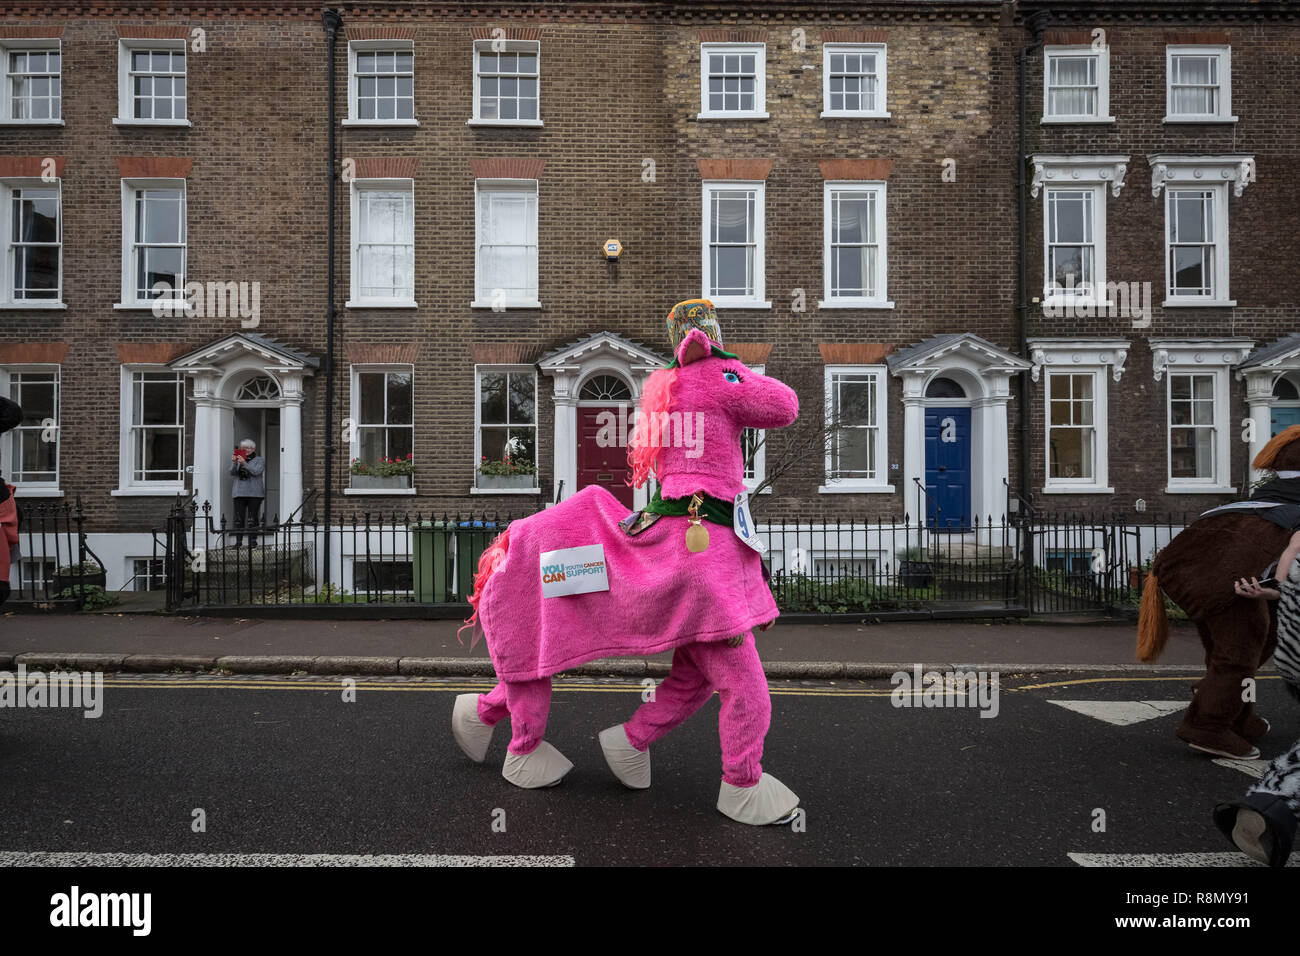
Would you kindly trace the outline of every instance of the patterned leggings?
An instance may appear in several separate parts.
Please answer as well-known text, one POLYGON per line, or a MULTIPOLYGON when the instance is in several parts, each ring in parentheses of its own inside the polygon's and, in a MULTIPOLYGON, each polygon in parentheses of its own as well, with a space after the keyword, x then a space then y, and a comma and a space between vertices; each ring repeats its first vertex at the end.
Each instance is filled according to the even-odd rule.
POLYGON ((1292 812, 1300 820, 1300 740, 1290 750, 1271 761, 1259 782, 1248 790, 1248 794, 1266 794, 1283 798, 1292 812))

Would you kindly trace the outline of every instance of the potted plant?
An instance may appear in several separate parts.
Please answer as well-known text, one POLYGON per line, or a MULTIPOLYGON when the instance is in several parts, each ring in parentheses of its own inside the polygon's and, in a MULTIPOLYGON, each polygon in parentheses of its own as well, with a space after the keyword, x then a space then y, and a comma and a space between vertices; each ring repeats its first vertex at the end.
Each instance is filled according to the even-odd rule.
POLYGON ((530 458, 523 456, 522 442, 517 438, 512 438, 506 444, 503 456, 495 460, 483 455, 477 470, 477 487, 481 489, 532 489, 535 484, 536 466, 530 458))
POLYGON ((54 576, 53 589, 56 594, 72 588, 80 589, 83 585, 87 587, 95 586, 101 588, 106 588, 106 573, 104 568, 96 562, 89 560, 74 564, 67 565, 57 568, 54 576))
POLYGON ((373 463, 363 461, 359 458, 355 458, 350 462, 351 488, 380 490, 391 489, 407 489, 412 487, 412 478, 414 469, 413 454, 409 454, 403 458, 382 458, 373 463))
POLYGON ((919 589, 929 587, 933 580, 933 569, 931 563, 927 560, 925 549, 919 546, 914 546, 898 550, 896 554, 898 561, 898 568, 897 572, 899 581, 902 586, 909 589, 919 589))

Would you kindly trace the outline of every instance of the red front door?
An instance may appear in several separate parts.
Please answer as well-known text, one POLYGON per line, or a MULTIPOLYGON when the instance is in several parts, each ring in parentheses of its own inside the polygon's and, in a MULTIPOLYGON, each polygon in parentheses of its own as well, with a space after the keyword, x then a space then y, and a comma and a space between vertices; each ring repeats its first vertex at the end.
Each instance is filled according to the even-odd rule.
POLYGON ((579 407, 578 412, 577 491, 591 484, 598 484, 610 491, 618 500, 630 509, 633 505, 633 493, 627 482, 630 476, 630 469, 627 462, 626 435, 619 435, 619 406, 606 407, 579 407))

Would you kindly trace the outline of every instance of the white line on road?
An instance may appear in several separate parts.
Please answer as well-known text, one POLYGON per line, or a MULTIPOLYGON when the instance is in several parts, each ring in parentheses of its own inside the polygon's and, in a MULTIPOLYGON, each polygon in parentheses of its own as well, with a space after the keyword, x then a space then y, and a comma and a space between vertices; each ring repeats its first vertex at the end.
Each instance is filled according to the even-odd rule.
POLYGON ((1212 760, 1214 764, 1236 770, 1253 777, 1257 779, 1262 777, 1268 765, 1267 761, 1257 759, 1253 760, 1218 758, 1212 760))
POLYGON ((216 853, 148 854, 75 852, 44 852, 0 851, 0 866, 35 866, 190 867, 362 867, 385 866, 410 867, 475 867, 498 866, 533 867, 572 867, 575 863, 573 856, 493 856, 418 854, 380 854, 368 855, 324 854, 224 854, 216 853))
POLYGON ((1160 717, 1186 709, 1187 701, 1180 700, 1111 701, 1049 700, 1051 704, 1119 726, 1125 726, 1160 717))
MULTIPOLYGON (((1241 852, 1223 852, 1126 854, 1067 853, 1070 860, 1080 866, 1089 867, 1217 867, 1262 866, 1241 852)), ((1293 855, 1287 867, 1300 867, 1300 857, 1293 855)))

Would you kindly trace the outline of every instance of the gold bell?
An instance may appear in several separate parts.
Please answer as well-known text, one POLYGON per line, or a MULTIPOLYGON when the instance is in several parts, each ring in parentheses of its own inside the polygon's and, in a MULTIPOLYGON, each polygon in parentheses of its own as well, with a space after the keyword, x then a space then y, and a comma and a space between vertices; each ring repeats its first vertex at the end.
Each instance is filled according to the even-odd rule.
POLYGON ((703 501, 702 496, 697 493, 692 497, 688 510, 688 527, 685 538, 688 551, 692 553, 698 553, 706 550, 709 545, 709 531, 703 526, 698 510, 703 501))

